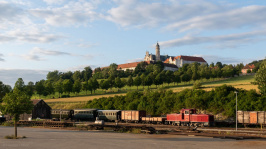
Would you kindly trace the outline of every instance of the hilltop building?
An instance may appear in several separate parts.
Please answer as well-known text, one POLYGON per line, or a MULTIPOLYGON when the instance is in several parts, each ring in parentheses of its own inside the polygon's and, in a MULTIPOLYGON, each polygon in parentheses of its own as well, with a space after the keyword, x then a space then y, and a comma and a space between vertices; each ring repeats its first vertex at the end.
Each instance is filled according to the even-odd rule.
MULTIPOLYGON (((158 42, 157 42, 155 50, 155 55, 151 54, 150 55, 148 51, 146 51, 146 54, 144 58, 144 62, 148 63, 146 64, 154 63, 158 61, 162 61, 164 64, 164 70, 177 71, 180 66, 181 68, 184 64, 188 64, 192 63, 197 62, 201 64, 207 64, 207 62, 201 57, 187 56, 179 55, 181 56, 176 56, 160 55, 160 46, 158 42)), ((119 64, 116 70, 121 70, 126 71, 127 69, 131 70, 135 70, 135 69, 140 62, 134 62, 132 63, 119 64)), ((103 67, 100 69, 109 68, 107 67, 103 67)))
POLYGON ((188 56, 182 56, 184 55, 176 56, 160 55, 160 47, 158 42, 157 41, 156 48, 156 53, 155 55, 151 54, 150 55, 148 51, 146 51, 146 54, 144 58, 144 61, 161 61, 167 64, 172 64, 178 66, 176 67, 181 67, 185 64, 190 64, 196 62, 200 63, 201 64, 207 64, 207 63, 202 57, 188 56))

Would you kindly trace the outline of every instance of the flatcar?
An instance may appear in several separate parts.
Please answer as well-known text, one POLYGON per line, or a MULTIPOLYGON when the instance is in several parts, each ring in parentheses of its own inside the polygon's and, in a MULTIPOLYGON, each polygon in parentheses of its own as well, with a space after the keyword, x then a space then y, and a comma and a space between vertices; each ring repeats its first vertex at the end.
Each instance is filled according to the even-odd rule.
POLYGON ((142 117, 141 119, 142 123, 158 124, 165 124, 165 121, 168 119, 165 117, 142 117))
POLYGON ((214 117, 213 115, 205 114, 196 114, 196 109, 181 109, 180 114, 175 114, 177 113, 171 114, 167 114, 167 118, 166 123, 169 124, 181 126, 187 125, 188 126, 210 126, 214 125, 214 117))
POLYGON ((98 120, 110 121, 114 121, 116 122, 121 120, 121 111, 119 110, 97 110, 97 114, 98 120))
POLYGON ((238 123, 245 124, 256 125, 260 124, 262 125, 266 125, 266 111, 237 111, 237 119, 238 123))
POLYGON ((128 122, 140 122, 142 117, 146 117, 146 111, 140 110, 142 111, 134 110, 124 110, 122 111, 121 112, 121 121, 128 122))
POLYGON ((73 119, 74 111, 75 110, 60 109, 53 109, 51 110, 52 118, 55 120, 59 120, 60 118, 63 119, 67 120, 69 119, 73 119))
POLYGON ((74 119, 78 121, 80 120, 83 121, 95 121, 97 114, 97 109, 74 109, 74 119))

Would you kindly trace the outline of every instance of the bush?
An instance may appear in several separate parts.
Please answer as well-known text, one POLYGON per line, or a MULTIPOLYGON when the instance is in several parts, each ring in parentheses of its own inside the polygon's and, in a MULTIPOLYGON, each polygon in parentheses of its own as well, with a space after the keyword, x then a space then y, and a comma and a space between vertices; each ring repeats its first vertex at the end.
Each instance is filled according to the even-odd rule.
POLYGON ((69 98, 71 96, 69 95, 62 95, 61 98, 69 98))
POLYGON ((195 83, 193 85, 193 89, 200 89, 202 85, 203 84, 199 81, 195 81, 195 83))

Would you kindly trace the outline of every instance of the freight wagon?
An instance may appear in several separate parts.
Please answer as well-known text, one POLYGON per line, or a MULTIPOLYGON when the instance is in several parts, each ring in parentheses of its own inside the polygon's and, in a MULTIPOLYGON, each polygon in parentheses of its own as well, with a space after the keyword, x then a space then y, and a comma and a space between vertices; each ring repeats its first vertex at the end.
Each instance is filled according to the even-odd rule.
POLYGON ((165 122, 167 118, 165 117, 142 117, 141 120, 143 123, 159 124, 165 124, 165 122))
POLYGON ((247 124, 255 124, 255 125, 259 124, 266 125, 266 111, 237 111, 237 119, 238 123, 247 124))
POLYGON ((121 111, 121 121, 128 122, 140 122, 142 117, 146 117, 146 111, 129 110, 123 110, 125 111, 121 111))
POLYGON ((188 126, 210 126, 214 125, 214 117, 213 115, 203 114, 196 114, 196 109, 181 109, 180 113, 178 115, 177 113, 171 114, 167 114, 167 117, 166 124, 170 124, 174 125, 183 126, 187 125, 188 126))

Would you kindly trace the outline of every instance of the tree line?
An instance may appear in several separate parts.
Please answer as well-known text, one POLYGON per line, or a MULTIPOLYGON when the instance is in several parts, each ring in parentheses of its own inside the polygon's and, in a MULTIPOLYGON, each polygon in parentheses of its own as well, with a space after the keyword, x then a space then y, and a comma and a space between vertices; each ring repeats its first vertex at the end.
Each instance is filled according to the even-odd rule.
MULTIPOLYGON (((114 88, 118 88, 118 91, 125 86, 131 87, 136 86, 138 91, 139 86, 148 86, 148 88, 152 85, 156 85, 156 87, 160 85, 174 83, 174 85, 183 82, 194 81, 202 79, 219 78, 224 78, 233 77, 241 72, 241 69, 244 67, 242 63, 235 65, 228 65, 217 62, 216 64, 212 63, 209 65, 197 63, 187 64, 183 64, 185 65, 177 70, 179 71, 164 71, 164 65, 160 60, 159 62, 148 64, 146 62, 142 62, 138 64, 134 71, 129 69, 125 71, 117 69, 117 64, 112 63, 109 67, 101 68, 96 68, 93 72, 90 67, 86 67, 81 71, 70 72, 72 71, 64 72, 60 72, 57 70, 49 72, 48 73, 45 81, 44 79, 36 82, 30 82, 26 85, 21 77, 16 82, 15 86, 22 88, 31 96, 36 93, 43 96, 54 95, 56 91, 59 93, 59 97, 64 93, 68 95, 71 93, 75 93, 77 95, 82 91, 88 92, 88 91, 92 94, 93 90, 94 92, 98 89, 106 90, 114 88)), ((255 61, 250 64, 255 64, 256 68, 257 69, 253 71, 257 71, 262 61, 255 61)))
POLYGON ((87 102, 86 108, 93 108, 115 110, 146 110, 149 115, 156 116, 166 115, 166 114, 178 112, 183 108, 195 108, 201 110, 205 110, 214 114, 222 113, 224 115, 230 117, 235 116, 235 104, 236 96, 234 92, 238 90, 238 109, 246 111, 255 111, 266 110, 266 96, 258 93, 254 90, 249 90, 237 89, 231 86, 223 85, 216 88, 211 91, 206 91, 199 89, 186 89, 180 92, 176 93, 170 90, 163 90, 163 89, 152 91, 153 90, 137 91, 133 91, 129 92, 124 96, 107 97, 103 97, 99 99, 95 99, 87 102))

